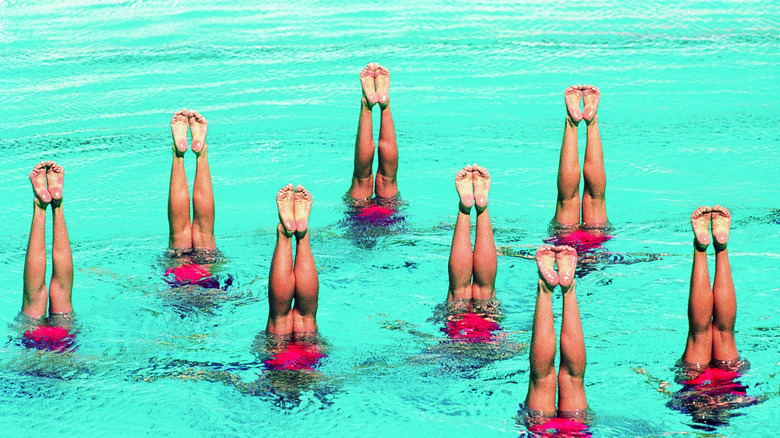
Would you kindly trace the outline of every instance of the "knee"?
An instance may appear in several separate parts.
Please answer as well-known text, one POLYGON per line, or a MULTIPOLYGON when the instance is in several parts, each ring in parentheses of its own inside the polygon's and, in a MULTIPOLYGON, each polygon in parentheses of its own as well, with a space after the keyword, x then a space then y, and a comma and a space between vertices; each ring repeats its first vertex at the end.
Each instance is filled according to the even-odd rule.
POLYGON ((584 368, 580 370, 573 370, 561 369, 558 376, 558 385, 562 388, 567 388, 584 387, 584 376, 585 372, 584 368))

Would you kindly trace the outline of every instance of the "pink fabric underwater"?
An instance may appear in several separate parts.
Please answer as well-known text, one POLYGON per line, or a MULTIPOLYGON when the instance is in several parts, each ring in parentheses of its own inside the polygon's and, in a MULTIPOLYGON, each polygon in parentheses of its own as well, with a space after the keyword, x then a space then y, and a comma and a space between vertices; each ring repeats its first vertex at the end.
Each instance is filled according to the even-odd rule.
POLYGON ((64 328, 57 327, 40 326, 33 330, 29 330, 24 333, 23 344, 29 348, 35 348, 41 350, 48 350, 58 352, 64 351, 72 347, 73 343, 74 335, 64 328))
POLYGON ((232 284, 232 277, 229 276, 220 283, 219 279, 211 274, 206 266, 197 264, 187 264, 174 268, 169 268, 165 273, 165 281, 173 287, 176 287, 193 284, 205 288, 220 288, 226 291, 232 284))
POLYGON ((529 431, 540 437, 550 438, 555 437, 590 437, 591 435, 588 430, 588 426, 576 421, 568 419, 555 417, 542 424, 534 425, 529 427, 529 431))
MULTIPOLYGON (((191 283, 195 283, 203 278, 210 276, 211 274, 206 267, 198 264, 187 264, 174 268, 170 268, 165 272, 165 276, 174 275, 174 281, 184 284, 191 283)), ((165 279, 170 283, 172 283, 172 281, 165 279)))
POLYGON ((368 206, 358 209, 356 214, 353 216, 355 221, 379 225, 389 225, 404 220, 403 216, 397 215, 395 210, 378 205, 372 204, 368 206))
POLYGON ((718 368, 709 367, 694 379, 683 381, 684 385, 692 386, 699 390, 705 391, 710 394, 721 394, 730 393, 740 395, 745 395, 745 386, 733 381, 742 375, 738 372, 726 370, 718 368))
POLYGON ((318 348, 309 343, 294 342, 290 342, 283 351, 271 356, 271 359, 265 360, 264 362, 268 369, 280 371, 281 370, 289 370, 296 371, 300 370, 307 371, 313 371, 313 367, 317 365, 318 361, 327 355, 320 352, 318 348))
POLYGON ((559 236, 553 236, 544 240, 545 243, 556 245, 565 245, 574 247, 578 253, 583 253, 591 251, 600 247, 605 242, 609 240, 614 236, 611 235, 598 233, 596 234, 584 230, 578 229, 570 233, 559 236))
POLYGON ((454 339, 463 340, 467 342, 485 342, 494 340, 494 331, 499 330, 500 326, 497 322, 487 319, 473 313, 466 313, 458 316, 460 319, 447 321, 446 326, 442 329, 450 338, 454 339))

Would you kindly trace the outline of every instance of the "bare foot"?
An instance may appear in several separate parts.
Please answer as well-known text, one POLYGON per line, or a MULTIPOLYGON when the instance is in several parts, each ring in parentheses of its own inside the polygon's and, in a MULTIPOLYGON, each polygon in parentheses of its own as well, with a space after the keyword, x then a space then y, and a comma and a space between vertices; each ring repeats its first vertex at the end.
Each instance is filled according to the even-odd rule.
POLYGON ((42 162, 34 166, 29 175, 33 188, 34 193, 36 200, 36 204, 41 207, 45 207, 51 201, 52 197, 47 187, 46 162, 42 162))
POLYGON ((460 198, 460 210, 468 215, 474 203, 474 191, 472 179, 472 165, 467 165, 456 174, 455 185, 456 183, 456 190, 460 198))
POLYGON ((360 76, 364 103, 370 110, 377 102, 377 95, 375 87, 375 63, 370 63, 361 71, 360 76))
POLYGON ((581 86, 571 86, 566 89, 564 94, 568 117, 569 117, 574 125, 577 125, 582 120, 583 116, 580 107, 580 103, 582 96, 581 86))
POLYGON ((389 95, 390 75, 388 70, 380 65, 377 65, 377 68, 375 72, 375 80, 377 101, 381 109, 385 109, 389 104, 389 95))
POLYGON ((600 92, 598 88, 594 86, 586 85, 582 87, 583 102, 584 106, 582 113, 582 118, 585 120, 586 124, 590 124, 594 119, 595 121, 600 98, 600 92))
POLYGON ((199 157, 206 149, 206 144, 205 139, 207 132, 207 121, 201 114, 195 111, 189 111, 188 118, 192 139, 192 151, 199 157))
POLYGON ((312 194, 306 190, 303 186, 299 185, 295 188, 294 197, 294 218, 296 225, 296 236, 300 238, 304 236, 308 228, 308 220, 313 202, 312 194))
POLYGON ((188 120, 188 112, 185 108, 176 113, 172 116, 171 123, 171 128, 173 139, 173 150, 177 157, 182 157, 188 148, 187 138, 188 120))
POLYGON ((472 175, 474 188, 474 193, 475 203, 478 211, 482 211, 487 207, 488 201, 488 194, 490 187, 490 181, 491 183, 489 172, 484 167, 479 166, 475 163, 473 167, 472 175))
POLYGON ((710 235, 709 231, 711 219, 711 208, 708 206, 702 206, 694 211, 691 216, 691 223, 695 236, 695 241, 698 245, 698 249, 705 250, 710 243, 710 235))
POLYGON ((720 247, 725 247, 728 242, 731 219, 731 215, 728 209, 719 205, 712 208, 711 218, 712 222, 712 235, 715 242, 716 250, 720 247))
POLYGON ((539 277, 547 286, 551 291, 558 284, 559 280, 558 273, 555 271, 554 266, 556 259, 556 254, 552 246, 542 246, 537 249, 536 255, 539 277))
POLYGON ((289 184, 281 188, 277 195, 277 203, 280 221, 280 223, 284 230, 285 235, 290 236, 294 233, 296 229, 294 215, 294 188, 292 184, 289 184))
POLYGON ((52 202, 61 200, 63 195, 63 190, 64 176, 65 172, 63 168, 52 161, 46 162, 47 168, 46 175, 48 191, 51 196, 52 202))
POLYGON ((558 268, 558 279, 564 293, 566 293, 573 284, 577 261, 577 253, 575 248, 566 245, 553 247, 556 253, 556 260, 558 268))

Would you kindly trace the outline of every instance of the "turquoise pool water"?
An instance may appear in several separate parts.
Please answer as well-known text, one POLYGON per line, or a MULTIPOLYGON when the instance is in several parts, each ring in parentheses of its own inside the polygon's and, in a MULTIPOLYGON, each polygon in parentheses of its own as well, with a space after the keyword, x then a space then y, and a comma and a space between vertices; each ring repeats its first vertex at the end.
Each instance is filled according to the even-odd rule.
MULTIPOLYGON (((42 158, 55 159, 66 168, 65 206, 76 267, 75 305, 81 326, 76 353, 66 355, 36 354, 7 341, 0 345, 0 413, 6 436, 35 434, 261 436, 274 434, 352 436, 518 436, 523 430, 514 419, 527 387, 530 333, 536 273, 532 260, 500 256, 497 283, 508 341, 502 352, 466 351, 445 344, 440 324, 429 320, 446 295, 446 264, 457 203, 452 181, 456 169, 474 160, 490 169, 493 179, 491 207, 497 244, 523 250, 540 244, 553 211, 556 167, 564 115, 562 91, 573 83, 594 83, 602 89, 600 120, 608 178, 608 212, 616 230, 608 249, 625 254, 664 254, 660 261, 600 266, 580 281, 578 291, 588 354, 587 397, 597 417, 593 435, 610 437, 697 434, 690 417, 666 407, 667 398, 631 369, 640 367, 668 382, 684 346, 691 238, 686 217, 701 203, 727 205, 735 216, 730 247, 739 307, 736 342, 753 367, 742 379, 750 394, 770 396, 763 404, 735 411, 740 414, 712 432, 716 436, 768 436, 778 411, 778 240, 780 236, 778 102, 774 92, 780 75, 780 12, 772 2, 590 2, 562 6, 544 2, 406 2, 379 4, 360 2, 255 2, 65 1, 52 4, 0 1, 0 190, 1 194, 0 317, 10 324, 20 307, 23 260, 30 218, 29 169, 42 158), (276 221, 274 194, 285 182, 303 183, 315 196, 311 237, 320 274, 320 330, 331 347, 315 383, 277 382, 277 391, 257 390, 254 396, 198 375, 228 371, 249 384, 263 374, 252 347, 267 318, 266 284, 276 221), (235 283, 218 304, 206 310, 181 309, 165 300, 159 257, 165 247, 170 114, 183 107, 199 109, 208 119, 211 163, 217 207, 217 239, 235 283), (357 72, 369 61, 380 61, 392 71, 391 95, 400 152, 399 186, 407 204, 405 225, 367 249, 355 245, 340 201, 349 181, 360 94, 357 72)), ((2 339, 14 336, 7 324, 0 324, 2 339)))

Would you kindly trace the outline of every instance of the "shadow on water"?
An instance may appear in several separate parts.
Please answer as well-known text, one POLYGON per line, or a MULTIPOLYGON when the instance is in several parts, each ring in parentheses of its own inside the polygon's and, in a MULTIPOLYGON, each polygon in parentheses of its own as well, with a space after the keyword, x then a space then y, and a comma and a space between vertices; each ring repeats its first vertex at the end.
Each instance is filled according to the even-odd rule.
POLYGON ((134 380, 150 382, 162 379, 173 379, 185 381, 205 381, 219 383, 233 388, 241 394, 261 398, 280 408, 291 409, 300 406, 302 402, 312 397, 319 401, 323 406, 331 405, 337 389, 334 379, 327 378, 319 369, 327 356, 328 344, 318 335, 296 340, 269 335, 262 331, 256 336, 251 349, 257 360, 251 362, 208 362, 177 359, 161 360, 157 358, 149 358, 149 367, 136 370, 134 380), (245 375, 257 376, 252 380, 245 379, 245 375))

